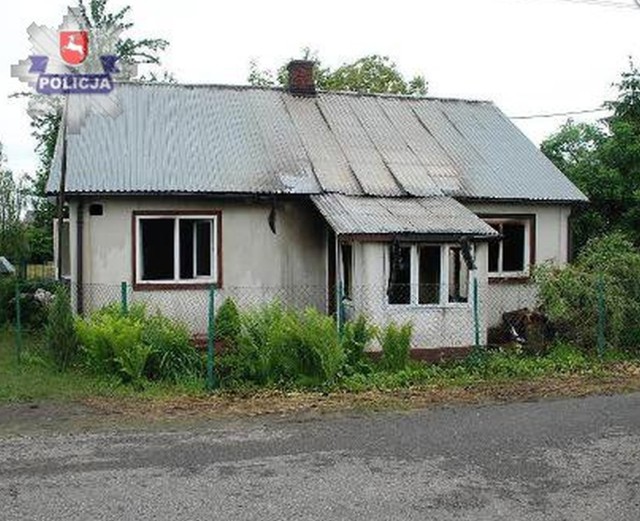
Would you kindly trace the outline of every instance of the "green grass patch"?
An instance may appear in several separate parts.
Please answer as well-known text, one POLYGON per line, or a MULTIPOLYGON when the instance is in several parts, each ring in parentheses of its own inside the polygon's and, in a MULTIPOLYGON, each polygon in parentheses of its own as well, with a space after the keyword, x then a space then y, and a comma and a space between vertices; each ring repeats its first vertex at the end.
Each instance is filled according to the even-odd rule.
POLYGON ((42 400, 63 401, 81 400, 89 397, 156 398, 180 396, 193 396, 204 395, 205 384, 204 379, 195 377, 185 378, 178 383, 166 381, 149 382, 141 389, 123 384, 118 376, 99 375, 75 365, 65 371, 58 370, 54 362, 50 360, 44 347, 45 338, 42 333, 25 333, 23 340, 23 349, 20 363, 17 362, 14 331, 5 328, 0 330, 0 403, 38 401, 42 400))

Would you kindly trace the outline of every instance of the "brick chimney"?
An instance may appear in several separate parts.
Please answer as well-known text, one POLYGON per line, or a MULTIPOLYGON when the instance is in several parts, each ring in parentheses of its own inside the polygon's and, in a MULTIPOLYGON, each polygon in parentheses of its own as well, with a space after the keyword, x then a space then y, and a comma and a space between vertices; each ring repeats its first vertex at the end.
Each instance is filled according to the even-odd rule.
POLYGON ((310 60, 293 60, 287 65, 288 75, 288 89, 292 94, 308 96, 314 96, 316 91, 313 73, 314 71, 314 62, 310 60))

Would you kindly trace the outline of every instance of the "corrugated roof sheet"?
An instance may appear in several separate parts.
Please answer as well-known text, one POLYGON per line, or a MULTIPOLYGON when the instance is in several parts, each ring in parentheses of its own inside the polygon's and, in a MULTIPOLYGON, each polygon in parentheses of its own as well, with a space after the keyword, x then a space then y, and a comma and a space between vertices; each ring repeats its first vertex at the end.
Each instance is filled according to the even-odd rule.
POLYGON ((460 203, 450 197, 442 196, 404 198, 347 196, 338 194, 312 195, 312 201, 336 233, 341 234, 401 234, 468 235, 489 237, 498 235, 496 231, 460 203))
MULTIPOLYGON (((119 84, 118 93, 123 111, 118 117, 91 116, 79 135, 68 135, 67 192, 289 193, 294 194, 332 193, 387 197, 447 195, 466 198, 571 201, 587 199, 492 103, 347 93, 320 93, 315 97, 296 97, 283 90, 248 87, 147 84, 119 84)), ((59 184, 60 154, 58 149, 47 190, 54 194, 59 184)))
POLYGON ((0 274, 11 274, 15 273, 15 268, 7 258, 3 256, 0 256, 0 274))

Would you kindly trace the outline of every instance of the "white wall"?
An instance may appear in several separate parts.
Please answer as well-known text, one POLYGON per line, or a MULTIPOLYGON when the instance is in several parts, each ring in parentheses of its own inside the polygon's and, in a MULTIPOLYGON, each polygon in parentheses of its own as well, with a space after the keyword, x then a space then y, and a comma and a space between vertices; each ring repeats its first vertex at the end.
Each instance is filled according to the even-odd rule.
MULTIPOLYGON (((562 266, 568 262, 569 252, 569 230, 568 221, 572 207, 565 205, 537 204, 477 203, 468 203, 467 207, 477 214, 532 214, 536 216, 535 245, 535 264, 551 263, 558 266, 562 266)), ((489 283, 488 291, 482 295, 481 305, 487 314, 487 318, 489 326, 497 325, 501 320, 503 312, 535 307, 537 303, 536 287, 530 282, 518 282, 505 280, 501 282, 493 281, 489 283)))
MULTIPOLYGON (((137 210, 220 210, 222 221, 222 268, 223 288, 218 293, 218 305, 226 295, 234 295, 240 305, 253 305, 276 298, 301 304, 313 304, 324 309, 326 302, 326 239, 323 220, 309 202, 278 202, 276 213, 276 235, 272 233, 267 221, 272 204, 247 200, 195 199, 191 197, 120 197, 84 199, 84 265, 85 309, 93 309, 109 302, 119 300, 121 280, 132 284, 132 211, 137 210), (104 211, 102 216, 90 216, 88 210, 90 203, 101 203, 104 211)), ((207 290, 189 290, 135 291, 129 294, 132 301, 144 300, 161 309, 186 319, 195 331, 206 331, 206 312, 207 290)), ((75 258, 75 233, 77 221, 77 204, 71 203, 72 238, 71 258, 75 258)), ((78 280, 74 261, 72 276, 74 281, 78 280)))
MULTIPOLYGON (((353 303, 352 313, 356 315, 362 313, 369 317, 374 323, 383 326, 392 321, 398 323, 411 322, 413 326, 413 348, 431 348, 469 346, 474 344, 475 334, 473 311, 472 282, 470 286, 468 303, 423 306, 415 305, 389 305, 386 293, 389 274, 389 242, 353 242, 354 266, 353 303)), ((470 274, 470 279, 477 277, 480 296, 487 290, 487 245, 479 242, 476 246, 476 271, 470 274)), ((481 343, 486 341, 485 321, 481 313, 479 317, 481 343)), ((374 345, 373 349, 379 349, 380 345, 374 345)))
POLYGON ((535 260, 536 264, 547 262, 552 262, 559 265, 565 264, 568 260, 568 219, 571 212, 570 206, 566 205, 538 204, 539 205, 525 204, 499 203, 468 203, 464 205, 476 214, 532 214, 536 216, 536 223, 535 260))

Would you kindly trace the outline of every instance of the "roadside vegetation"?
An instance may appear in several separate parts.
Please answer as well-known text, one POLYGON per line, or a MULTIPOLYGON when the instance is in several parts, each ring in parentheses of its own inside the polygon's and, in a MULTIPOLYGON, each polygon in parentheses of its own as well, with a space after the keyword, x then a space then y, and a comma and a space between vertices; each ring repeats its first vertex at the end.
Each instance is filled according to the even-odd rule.
MULTIPOLYGON (((554 336, 541 347, 531 351, 525 343, 475 348, 466 359, 430 364, 410 360, 412 325, 391 322, 384 327, 375 326, 362 316, 346 323, 340 332, 332 318, 312 309, 292 310, 278 302, 240 311, 233 300, 227 299, 216 312, 215 375, 221 392, 242 393, 270 390, 326 392, 413 389, 433 386, 458 387, 485 383, 510 382, 579 375, 597 378, 615 375, 621 366, 640 368, 640 285, 640 256, 622 235, 616 234, 590 242, 574 265, 561 269, 541 267, 536 275, 539 291, 539 311, 547 316, 554 336), (598 294, 601 298, 607 344, 605 350, 597 350, 598 294), (382 352, 374 359, 366 352, 375 344, 382 352)), ((62 287, 39 303, 26 308, 24 320, 29 327, 18 363, 14 333, 6 323, 0 335, 0 401, 22 401, 36 399, 79 399, 93 396, 150 398, 155 397, 205 396, 206 353, 195 345, 187 326, 136 303, 124 312, 118 304, 108 306, 84 318, 73 317, 67 291, 62 287)), ((5 291, 5 309, 9 309, 15 296, 5 291)))

